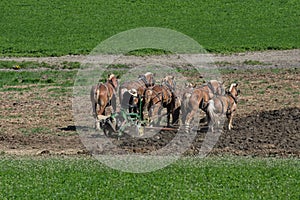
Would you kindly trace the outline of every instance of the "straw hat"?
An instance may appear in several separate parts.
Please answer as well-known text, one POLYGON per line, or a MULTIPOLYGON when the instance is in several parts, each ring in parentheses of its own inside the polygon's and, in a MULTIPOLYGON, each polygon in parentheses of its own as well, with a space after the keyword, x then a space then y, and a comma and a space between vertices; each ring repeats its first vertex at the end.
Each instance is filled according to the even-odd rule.
POLYGON ((132 96, 137 97, 138 96, 137 91, 136 89, 132 89, 128 91, 132 96))

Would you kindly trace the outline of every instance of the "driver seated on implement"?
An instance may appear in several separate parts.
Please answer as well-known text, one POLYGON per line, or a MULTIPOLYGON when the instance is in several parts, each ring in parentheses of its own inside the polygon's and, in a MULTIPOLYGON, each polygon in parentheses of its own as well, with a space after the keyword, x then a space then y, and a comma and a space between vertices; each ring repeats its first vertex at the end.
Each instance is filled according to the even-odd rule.
POLYGON ((125 110, 128 110, 129 113, 137 113, 138 111, 138 106, 139 100, 138 96, 137 91, 136 89, 132 89, 128 91, 127 91, 123 94, 123 98, 121 104, 121 108, 125 110))

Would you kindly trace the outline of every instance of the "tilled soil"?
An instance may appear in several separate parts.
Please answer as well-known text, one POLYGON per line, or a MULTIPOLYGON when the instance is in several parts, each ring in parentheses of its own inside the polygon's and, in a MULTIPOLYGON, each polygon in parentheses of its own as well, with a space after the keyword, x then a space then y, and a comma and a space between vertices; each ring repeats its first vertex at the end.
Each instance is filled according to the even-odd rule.
MULTIPOLYGON (((233 130, 229 131, 225 127, 213 149, 210 154, 226 154, 260 156, 273 156, 288 157, 286 156, 300 157, 300 108, 288 108, 286 109, 258 112, 256 111, 245 117, 235 118, 235 126, 233 130)), ((82 144, 80 139, 77 135, 69 136, 45 135, 40 134, 27 136, 19 134, 1 134, 0 139, 1 147, 8 147, 5 153, 18 154, 82 154, 89 153, 82 144)), ((142 139, 138 139, 130 137, 112 138, 113 142, 116 146, 115 149, 108 148, 96 153, 105 154, 119 154, 120 150, 124 151, 131 154, 138 153, 150 153, 158 150, 166 146, 175 137, 177 133, 173 131, 163 131, 150 138, 142 139)), ((198 154, 206 134, 206 130, 204 125, 204 131, 199 131, 190 146, 190 148, 185 150, 185 155, 196 155, 198 154)), ((74 131, 74 127, 69 127, 70 131, 74 131)), ((97 135, 101 137, 105 139, 106 136, 97 135)))
MULTIPOLYGON (((212 151, 209 153, 214 154, 225 154, 261 156, 281 156, 279 157, 293 156, 300 157, 300 108, 289 108, 279 110, 256 112, 256 111, 245 117, 242 117, 235 119, 235 128, 230 131, 225 127, 221 132, 220 136, 212 151)), ((101 154, 118 154, 124 150, 123 152, 132 153, 145 153, 150 154, 168 145, 174 138, 178 132, 170 131, 161 131, 152 137, 145 139, 138 139, 130 137, 126 137, 114 140, 113 142, 115 146, 114 148, 107 147, 96 153, 101 154)), ((197 155, 200 151, 208 129, 204 126, 203 127, 196 136, 188 149, 183 153, 186 155, 197 155)), ((175 143, 173 148, 169 147, 171 149, 166 151, 174 150, 180 147, 183 142, 187 140, 188 134, 184 133, 186 137, 183 137, 175 143)))
POLYGON ((236 127, 230 131, 226 130, 220 137, 219 140, 215 146, 213 153, 223 153, 227 152, 239 155, 250 155, 273 156, 300 156, 300 108, 289 108, 285 109, 259 112, 256 111, 245 117, 242 117, 235 120, 236 127))

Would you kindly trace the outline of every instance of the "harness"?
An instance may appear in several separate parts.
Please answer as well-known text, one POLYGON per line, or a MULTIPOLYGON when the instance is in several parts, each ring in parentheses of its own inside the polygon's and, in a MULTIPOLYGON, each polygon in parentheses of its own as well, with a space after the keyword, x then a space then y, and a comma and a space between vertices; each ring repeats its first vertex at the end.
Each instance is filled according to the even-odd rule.
MULTIPOLYGON (((169 89, 165 89, 165 91, 166 91, 168 95, 168 100, 169 98, 172 102, 172 96, 174 96, 174 93, 173 92, 168 90, 169 89)), ((165 101, 162 102, 165 107, 168 103, 171 103, 169 102, 163 102, 165 101)), ((164 94, 162 91, 162 101, 164 98, 164 94)))
MULTIPOLYGON (((231 110, 230 112, 231 108, 230 99, 229 101, 227 97, 227 99, 228 107, 226 112, 226 116, 227 115, 231 114, 231 110)), ((233 99, 235 104, 237 104, 237 99, 233 96, 231 92, 229 92, 228 91, 227 96, 233 99)), ((223 107, 223 103, 221 100, 222 105, 223 107)))
POLYGON ((174 87, 169 84, 169 82, 163 82, 162 85, 165 84, 171 91, 173 94, 175 91, 176 84, 172 79, 172 84, 173 82, 174 87))
POLYGON ((228 96, 229 96, 233 99, 236 104, 237 104, 238 101, 237 101, 236 97, 233 96, 231 92, 228 92, 228 96))
POLYGON ((140 80, 144 83, 147 88, 150 86, 151 86, 148 82, 145 76, 146 75, 142 75, 139 77, 139 81, 140 80))
MULTIPOLYGON (((167 93, 169 94, 168 98, 172 100, 172 95, 175 99, 176 98, 175 91, 176 84, 173 79, 172 82, 174 86, 173 88, 173 86, 168 83, 170 82, 163 82, 161 85, 163 88, 165 84, 166 85, 168 89, 166 89, 167 93)), ((163 98, 164 100, 163 96, 164 97, 162 92, 162 100, 163 98)))
POLYGON ((208 82, 207 85, 210 90, 211 90, 214 95, 216 94, 216 92, 214 88, 211 83, 212 82, 208 82))
MULTIPOLYGON (((156 96, 158 99, 157 103, 161 102, 162 105, 165 106, 169 103, 171 102, 164 102, 164 93, 162 90, 160 94, 160 92, 157 92, 153 90, 153 92, 155 95, 155 96, 151 98, 153 102, 153 100, 156 96)), ((173 92, 168 89, 169 87, 166 88, 164 85, 160 85, 160 87, 168 93, 168 99, 172 99, 172 96, 175 96, 173 92)))

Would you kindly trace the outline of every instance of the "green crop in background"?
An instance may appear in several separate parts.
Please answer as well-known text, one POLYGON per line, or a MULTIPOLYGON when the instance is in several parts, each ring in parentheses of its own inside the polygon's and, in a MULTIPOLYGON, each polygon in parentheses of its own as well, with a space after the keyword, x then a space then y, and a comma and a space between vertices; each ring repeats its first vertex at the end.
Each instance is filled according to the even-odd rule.
POLYGON ((214 0, 206 1, 190 0, 186 1, 176 0, 157 1, 153 0, 109 1, 99 0, 95 1, 75 0, 71 1, 53 0, 2 0, 0 4, 0 55, 11 56, 56 56, 70 54, 87 54, 102 41, 120 32, 139 27, 156 27, 169 28, 183 33, 194 39, 211 52, 222 52, 220 53, 255 50, 300 48, 300 2, 295 0, 276 1, 270 0, 259 1, 255 0, 240 1, 236 0, 214 0))

